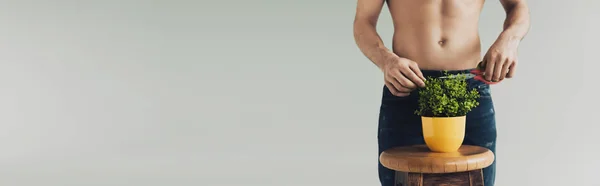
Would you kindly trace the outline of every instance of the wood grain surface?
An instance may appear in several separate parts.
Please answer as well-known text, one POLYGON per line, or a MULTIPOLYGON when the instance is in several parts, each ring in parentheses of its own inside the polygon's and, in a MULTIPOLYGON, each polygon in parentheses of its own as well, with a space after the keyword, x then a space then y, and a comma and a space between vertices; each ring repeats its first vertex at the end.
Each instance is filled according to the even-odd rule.
POLYGON ((493 153, 487 148, 477 146, 463 145, 457 152, 445 153, 432 152, 424 145, 417 145, 415 146, 396 147, 385 151, 380 155, 380 160, 383 166, 393 170, 411 173, 449 173, 470 171, 484 168, 492 164, 495 158, 493 153))

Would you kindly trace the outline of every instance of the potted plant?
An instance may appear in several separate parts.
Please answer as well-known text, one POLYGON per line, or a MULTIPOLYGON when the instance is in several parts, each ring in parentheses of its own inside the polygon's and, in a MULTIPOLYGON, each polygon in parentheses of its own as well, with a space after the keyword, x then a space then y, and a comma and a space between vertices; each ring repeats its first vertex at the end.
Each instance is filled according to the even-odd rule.
POLYGON ((465 134, 466 118, 467 113, 479 105, 478 99, 480 93, 475 89, 468 90, 466 75, 460 74, 456 74, 450 75, 446 74, 444 78, 427 77, 426 86, 419 90, 418 108, 414 113, 421 116, 424 140, 427 146, 431 151, 438 152, 456 152, 463 143, 465 134))

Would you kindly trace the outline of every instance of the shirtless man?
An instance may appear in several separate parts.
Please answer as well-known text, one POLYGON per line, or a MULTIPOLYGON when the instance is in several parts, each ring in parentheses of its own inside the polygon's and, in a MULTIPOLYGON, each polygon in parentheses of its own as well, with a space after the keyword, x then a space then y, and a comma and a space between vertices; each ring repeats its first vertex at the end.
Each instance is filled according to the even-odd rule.
MULTIPOLYGON (((382 71, 384 77, 383 96, 380 109, 378 132, 379 153, 392 147, 405 145, 424 144, 421 132, 420 117, 413 114, 417 107, 417 88, 425 85, 425 77, 441 76, 444 70, 452 74, 467 73, 481 62, 485 65, 485 80, 498 82, 514 76, 517 65, 517 47, 529 30, 529 10, 525 0, 500 0, 506 12, 506 18, 501 33, 482 58, 478 27, 478 23, 484 0, 358 0, 354 24, 354 34, 357 45, 365 56, 382 71), (378 18, 386 2, 393 20, 394 28, 392 50, 387 49, 376 31, 378 18)), ((481 94, 480 105, 467 115, 467 129, 464 143, 486 147, 495 153, 496 129, 494 109, 488 85, 470 78, 468 82, 470 88, 477 88, 481 94)), ((379 164, 379 178, 382 186, 394 186, 394 172, 379 164)), ((486 186, 494 186, 496 162, 484 170, 484 181, 486 186)))

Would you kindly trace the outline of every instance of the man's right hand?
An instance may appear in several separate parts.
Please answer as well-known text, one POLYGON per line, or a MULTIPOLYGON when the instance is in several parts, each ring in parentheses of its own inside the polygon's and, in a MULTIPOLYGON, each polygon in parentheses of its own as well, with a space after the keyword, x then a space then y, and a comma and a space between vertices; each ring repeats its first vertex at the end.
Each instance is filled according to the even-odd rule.
POLYGON ((391 60, 385 62, 381 69, 384 74, 385 83, 388 88, 393 95, 401 97, 408 96, 414 90, 419 87, 425 87, 425 79, 418 66, 416 62, 413 61, 406 58, 396 57, 391 60))

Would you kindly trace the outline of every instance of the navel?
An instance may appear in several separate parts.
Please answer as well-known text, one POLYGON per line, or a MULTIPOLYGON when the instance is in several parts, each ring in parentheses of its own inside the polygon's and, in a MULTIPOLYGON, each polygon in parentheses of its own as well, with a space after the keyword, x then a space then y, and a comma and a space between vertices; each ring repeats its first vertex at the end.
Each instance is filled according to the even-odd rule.
POLYGON ((440 46, 444 46, 446 43, 446 39, 442 39, 438 41, 438 43, 440 46))

